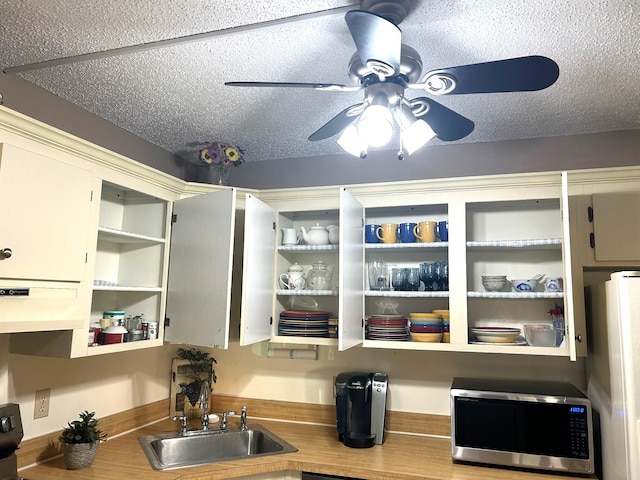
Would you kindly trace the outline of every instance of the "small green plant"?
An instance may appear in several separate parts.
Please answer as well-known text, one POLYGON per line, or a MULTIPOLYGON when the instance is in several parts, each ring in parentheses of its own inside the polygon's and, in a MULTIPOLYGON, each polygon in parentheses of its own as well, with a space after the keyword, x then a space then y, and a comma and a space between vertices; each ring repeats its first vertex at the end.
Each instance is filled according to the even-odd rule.
POLYGON ((192 381, 188 383, 179 383, 181 389, 180 393, 186 396, 193 407, 198 401, 203 380, 209 381, 210 386, 218 380, 213 365, 218 362, 206 352, 203 352, 194 347, 187 348, 179 348, 177 352, 179 358, 190 361, 190 372, 185 376, 192 381))
POLYGON ((95 412, 90 412, 86 411, 80 414, 80 419, 69 422, 67 427, 64 428, 60 437, 61 441, 68 444, 94 443, 106 440, 107 433, 101 431, 97 428, 99 420, 95 418, 95 412))

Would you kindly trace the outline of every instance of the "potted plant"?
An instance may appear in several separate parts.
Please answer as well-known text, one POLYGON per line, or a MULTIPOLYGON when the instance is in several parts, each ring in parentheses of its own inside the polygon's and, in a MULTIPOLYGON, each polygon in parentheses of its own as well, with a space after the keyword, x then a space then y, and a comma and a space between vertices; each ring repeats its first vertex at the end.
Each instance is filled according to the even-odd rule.
POLYGON ((101 431, 97 428, 99 421, 95 416, 95 412, 91 412, 85 411, 79 415, 80 419, 69 422, 60 435, 60 440, 62 444, 64 457, 67 468, 71 470, 80 469, 88 467, 93 463, 99 443, 106 439, 107 433, 101 431))

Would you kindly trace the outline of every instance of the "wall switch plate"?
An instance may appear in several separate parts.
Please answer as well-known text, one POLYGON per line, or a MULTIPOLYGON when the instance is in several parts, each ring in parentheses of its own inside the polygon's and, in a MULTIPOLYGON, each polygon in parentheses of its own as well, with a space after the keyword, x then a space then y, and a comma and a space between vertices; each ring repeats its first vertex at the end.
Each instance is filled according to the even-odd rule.
POLYGON ((34 419, 46 417, 49 415, 50 392, 50 388, 47 388, 36 391, 35 396, 34 415, 34 419))

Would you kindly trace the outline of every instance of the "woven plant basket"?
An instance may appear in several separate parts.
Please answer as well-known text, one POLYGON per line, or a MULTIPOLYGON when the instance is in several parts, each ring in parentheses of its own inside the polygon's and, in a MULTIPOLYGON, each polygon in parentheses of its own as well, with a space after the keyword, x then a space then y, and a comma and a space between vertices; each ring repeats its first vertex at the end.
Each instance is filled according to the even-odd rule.
POLYGON ((67 469, 72 470, 82 469, 91 466, 95 458, 98 446, 100 442, 93 443, 82 443, 74 444, 62 443, 64 458, 67 469))

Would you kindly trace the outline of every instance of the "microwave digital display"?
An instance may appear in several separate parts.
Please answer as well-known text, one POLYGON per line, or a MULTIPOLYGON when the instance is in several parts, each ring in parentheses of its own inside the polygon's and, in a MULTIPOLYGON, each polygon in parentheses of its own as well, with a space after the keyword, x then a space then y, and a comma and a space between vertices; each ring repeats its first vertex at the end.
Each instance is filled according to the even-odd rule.
POLYGON ((588 459, 590 454, 587 410, 584 405, 522 401, 484 398, 456 397, 454 403, 456 423, 454 435, 456 446, 491 450, 577 459, 588 459))

